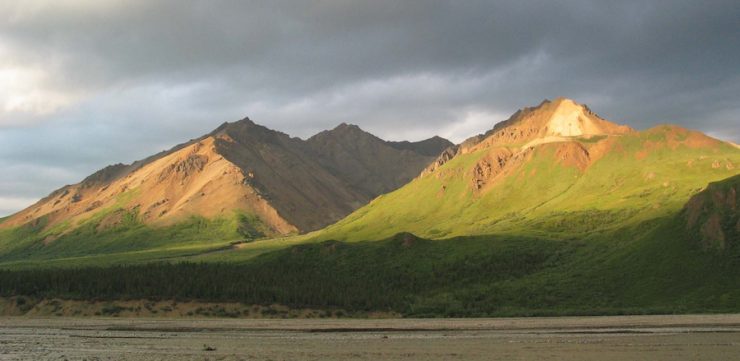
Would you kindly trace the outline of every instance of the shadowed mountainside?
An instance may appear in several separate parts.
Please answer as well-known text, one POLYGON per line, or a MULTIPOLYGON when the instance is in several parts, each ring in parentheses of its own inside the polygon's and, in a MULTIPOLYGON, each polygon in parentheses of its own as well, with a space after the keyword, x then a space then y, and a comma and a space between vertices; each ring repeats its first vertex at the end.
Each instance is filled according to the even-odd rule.
POLYGON ((713 248, 723 251, 737 250, 740 245, 740 217, 738 211, 740 204, 740 174, 718 182, 710 183, 707 188, 692 197, 684 208, 684 214, 686 221, 686 227, 692 237, 700 242, 704 248, 713 248))

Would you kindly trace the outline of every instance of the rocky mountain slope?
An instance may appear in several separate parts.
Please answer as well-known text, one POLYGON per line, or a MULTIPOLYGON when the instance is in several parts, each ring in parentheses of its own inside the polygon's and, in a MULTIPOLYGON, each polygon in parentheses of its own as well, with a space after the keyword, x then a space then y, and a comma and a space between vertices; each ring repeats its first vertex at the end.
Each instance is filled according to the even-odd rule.
POLYGON ((63 187, 26 209, 4 220, 0 228, 7 229, 29 226, 44 234, 43 241, 47 243, 84 225, 92 223, 98 232, 117 228, 133 216, 136 222, 155 227, 167 227, 198 216, 207 219, 239 217, 240 229, 252 235, 279 235, 314 230, 340 219, 378 195, 395 189, 409 181, 451 143, 437 138, 415 143, 407 142, 404 147, 382 140, 354 126, 344 124, 333 130, 320 133, 306 141, 263 127, 246 118, 235 123, 225 123, 209 134, 143 160, 127 165, 120 164, 107 167, 76 184, 63 187))

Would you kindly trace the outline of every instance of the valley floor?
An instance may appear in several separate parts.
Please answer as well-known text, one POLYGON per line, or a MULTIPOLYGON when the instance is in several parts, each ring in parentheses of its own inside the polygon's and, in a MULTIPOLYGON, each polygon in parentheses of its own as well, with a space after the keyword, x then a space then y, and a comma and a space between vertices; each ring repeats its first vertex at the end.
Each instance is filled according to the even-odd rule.
POLYGON ((736 360, 740 352, 740 314, 728 315, 630 316, 538 318, 460 319, 313 319, 309 320, 203 319, 75 318, 42 318, 10 317, 0 318, 0 360, 43 360, 47 359, 90 360, 204 360, 434 360, 502 360, 525 359, 560 360, 736 360))

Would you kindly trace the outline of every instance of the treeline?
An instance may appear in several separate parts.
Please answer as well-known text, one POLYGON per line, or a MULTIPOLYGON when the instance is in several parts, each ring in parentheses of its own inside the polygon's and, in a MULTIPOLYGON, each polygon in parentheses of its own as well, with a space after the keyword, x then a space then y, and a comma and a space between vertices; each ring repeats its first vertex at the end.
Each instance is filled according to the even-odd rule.
POLYGON ((326 242, 300 245, 268 253, 242 263, 161 263, 104 267, 50 269, 0 270, 0 297, 29 297, 36 300, 53 298, 109 301, 135 299, 217 302, 239 302, 249 305, 279 304, 293 308, 332 309, 358 314, 368 311, 392 311, 408 316, 433 316, 456 317, 644 313, 740 312, 740 263, 734 255, 708 252, 681 239, 682 228, 675 228, 675 237, 652 237, 632 245, 629 250, 615 252, 614 244, 625 240, 570 242, 504 237, 472 237, 438 241, 423 240, 408 234, 400 234, 386 241, 357 243, 326 242))
POLYGON ((277 303, 297 307, 341 307, 351 309, 384 309, 397 308, 401 299, 399 290, 380 282, 369 288, 370 284, 358 278, 357 282, 348 282, 347 278, 340 275, 333 275, 329 269, 323 271, 312 267, 261 267, 216 263, 190 263, 168 264, 163 263, 134 266, 117 266, 106 268, 93 268, 9 271, 0 271, 0 295, 8 297, 19 295, 42 298, 86 299, 93 300, 142 299, 162 299, 241 302, 248 304, 266 304, 277 303))
POLYGON ((335 242, 298 246, 262 256, 248 263, 164 263, 102 267, 0 271, 0 296, 26 296, 38 298, 53 298, 99 300, 142 299, 161 299, 241 302, 247 304, 281 304, 298 308, 339 308, 351 311, 394 311, 408 314, 413 313, 412 306, 421 298, 464 288, 490 284, 500 281, 520 277, 540 269, 554 253, 553 247, 521 247, 482 253, 475 248, 455 247, 456 252, 450 252, 449 244, 427 241, 406 235, 384 242, 361 244, 347 244, 335 242))

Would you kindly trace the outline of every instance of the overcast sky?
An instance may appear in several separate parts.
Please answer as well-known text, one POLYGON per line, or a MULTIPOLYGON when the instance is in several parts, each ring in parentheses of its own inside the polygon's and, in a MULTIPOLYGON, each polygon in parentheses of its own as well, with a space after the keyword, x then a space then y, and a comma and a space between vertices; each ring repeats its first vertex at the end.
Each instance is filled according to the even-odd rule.
POLYGON ((737 0, 609 1, 276 1, 66 1, 0 0, 0 216, 16 212, 64 184, 74 183, 107 164, 136 160, 209 132, 221 123, 249 117, 256 122, 301 138, 344 122, 353 123, 383 138, 418 140, 438 134, 456 142, 490 128, 519 108, 538 104, 542 99, 566 96, 586 104, 604 118, 641 129, 662 123, 676 123, 727 140, 740 142, 740 4, 737 0))

